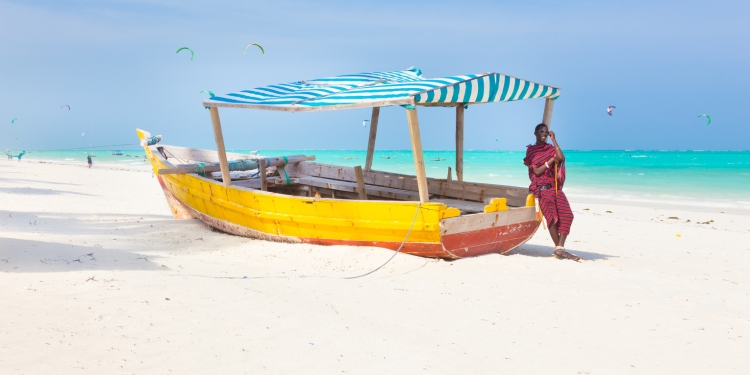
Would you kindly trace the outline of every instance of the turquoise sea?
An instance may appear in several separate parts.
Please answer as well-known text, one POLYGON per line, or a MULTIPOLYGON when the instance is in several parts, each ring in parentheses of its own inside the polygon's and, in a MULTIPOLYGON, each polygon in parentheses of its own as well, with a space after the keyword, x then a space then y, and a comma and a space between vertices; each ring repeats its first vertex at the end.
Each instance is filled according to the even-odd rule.
MULTIPOLYGON (((660 203, 733 209, 750 210, 750 151, 667 151, 615 150, 611 151, 566 151, 567 165, 567 179, 565 189, 571 200, 631 202, 641 204, 660 203)), ((472 150, 465 152, 465 180, 517 186, 528 186, 527 170, 522 163, 525 151, 492 151, 472 150)), ((258 150, 260 154, 270 156, 302 154, 316 156, 319 162, 349 166, 364 165, 365 150, 258 150)), ((399 173, 414 174, 413 159, 410 150, 382 150, 375 153, 373 169, 399 173)), ((115 166, 131 169, 146 169, 150 166, 143 161, 143 150, 123 150, 124 156, 112 156, 109 151, 95 151, 94 166, 115 166)), ((87 151, 30 151, 24 156, 23 161, 47 161, 85 165, 87 151)), ((455 165, 454 151, 444 150, 425 151, 427 173, 429 177, 446 178, 448 168, 455 165)), ((230 150, 234 152, 250 153, 250 150, 230 150)))

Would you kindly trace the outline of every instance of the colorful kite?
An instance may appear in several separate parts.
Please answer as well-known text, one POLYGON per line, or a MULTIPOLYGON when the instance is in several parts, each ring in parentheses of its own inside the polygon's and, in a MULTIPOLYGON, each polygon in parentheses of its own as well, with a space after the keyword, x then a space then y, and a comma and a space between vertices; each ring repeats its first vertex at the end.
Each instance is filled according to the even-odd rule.
POLYGON ((214 98, 215 96, 213 92, 209 90, 202 90, 198 92, 200 93, 204 93, 204 92, 209 94, 210 96, 210 98, 214 98))
POLYGON ((83 132, 82 135, 82 137, 85 137, 86 136, 86 132, 83 132))
POLYGON ((707 120, 706 126, 707 126, 711 123, 711 119, 709 115, 705 114, 702 114, 697 117, 702 117, 702 116, 707 118, 708 122, 707 120))
POLYGON ((61 106, 61 109, 65 107, 67 107, 69 111, 71 109, 69 105, 67 104, 63 104, 65 105, 61 106))
POLYGON ((368 122, 370 121, 368 120, 363 120, 362 125, 364 127, 366 127, 368 122))
POLYGON ((194 53, 190 48, 186 47, 181 47, 175 52, 178 53, 183 50, 187 50, 191 52, 191 59, 192 61, 194 57, 194 53))
POLYGON ((265 55, 263 47, 256 43, 250 43, 246 45, 243 52, 243 55, 246 54, 247 48, 254 45, 255 46, 257 46, 261 51, 263 56, 265 55))
POLYGON ((608 106, 607 108, 607 112, 609 116, 612 116, 612 110, 616 108, 615 106, 608 106))
POLYGON ((19 119, 15 118, 13 119, 12 119, 11 123, 14 124, 16 120, 17 121, 19 119))

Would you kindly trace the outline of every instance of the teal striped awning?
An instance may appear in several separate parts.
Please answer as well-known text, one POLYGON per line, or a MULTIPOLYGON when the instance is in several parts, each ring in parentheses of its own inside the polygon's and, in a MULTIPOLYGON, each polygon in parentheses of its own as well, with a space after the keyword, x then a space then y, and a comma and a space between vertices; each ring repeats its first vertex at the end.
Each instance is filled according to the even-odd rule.
POLYGON ((401 71, 361 73, 274 85, 235 92, 219 96, 213 96, 202 104, 207 107, 229 107, 289 111, 313 111, 402 105, 403 106, 451 106, 541 98, 558 99, 560 89, 552 86, 545 85, 499 73, 485 73, 426 79, 422 77, 422 73, 417 67, 401 71))

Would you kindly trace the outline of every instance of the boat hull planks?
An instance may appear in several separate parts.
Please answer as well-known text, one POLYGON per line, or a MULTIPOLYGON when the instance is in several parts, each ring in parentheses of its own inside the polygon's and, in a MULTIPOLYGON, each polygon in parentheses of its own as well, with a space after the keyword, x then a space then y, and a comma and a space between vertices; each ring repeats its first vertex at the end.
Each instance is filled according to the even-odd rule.
MULTIPOLYGON (((173 215, 177 219, 195 218, 220 231, 245 237, 279 242, 336 245, 371 246, 397 250, 406 237, 418 206, 419 210, 411 232, 401 251, 413 255, 436 258, 456 259, 493 253, 506 254, 532 238, 540 223, 535 218, 535 207, 520 207, 502 211, 459 216, 458 210, 437 202, 392 201, 337 199, 318 199, 280 194, 237 186, 224 187, 222 183, 193 174, 165 174, 157 176, 173 215)), ((172 166, 162 155, 147 147, 146 151, 155 172, 172 166)))

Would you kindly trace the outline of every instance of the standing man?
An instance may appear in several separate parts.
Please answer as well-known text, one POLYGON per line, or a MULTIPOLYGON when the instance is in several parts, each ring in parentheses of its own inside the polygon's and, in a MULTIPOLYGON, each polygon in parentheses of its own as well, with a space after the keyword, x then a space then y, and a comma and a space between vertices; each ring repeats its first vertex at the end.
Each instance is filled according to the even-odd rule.
POLYGON ((91 168, 93 163, 92 160, 90 153, 88 156, 87 154, 87 160, 89 170, 91 168))
POLYGON ((544 216, 552 239, 555 245, 553 255, 560 259, 581 260, 578 256, 566 252, 564 246, 574 217, 566 197, 562 190, 565 179, 565 157, 556 140, 554 132, 549 131, 547 125, 542 123, 536 126, 534 133, 536 138, 536 144, 527 146, 527 153, 523 163, 528 167, 531 183, 529 189, 539 201, 539 205, 544 216), (548 136, 552 140, 553 146, 547 143, 548 136))

